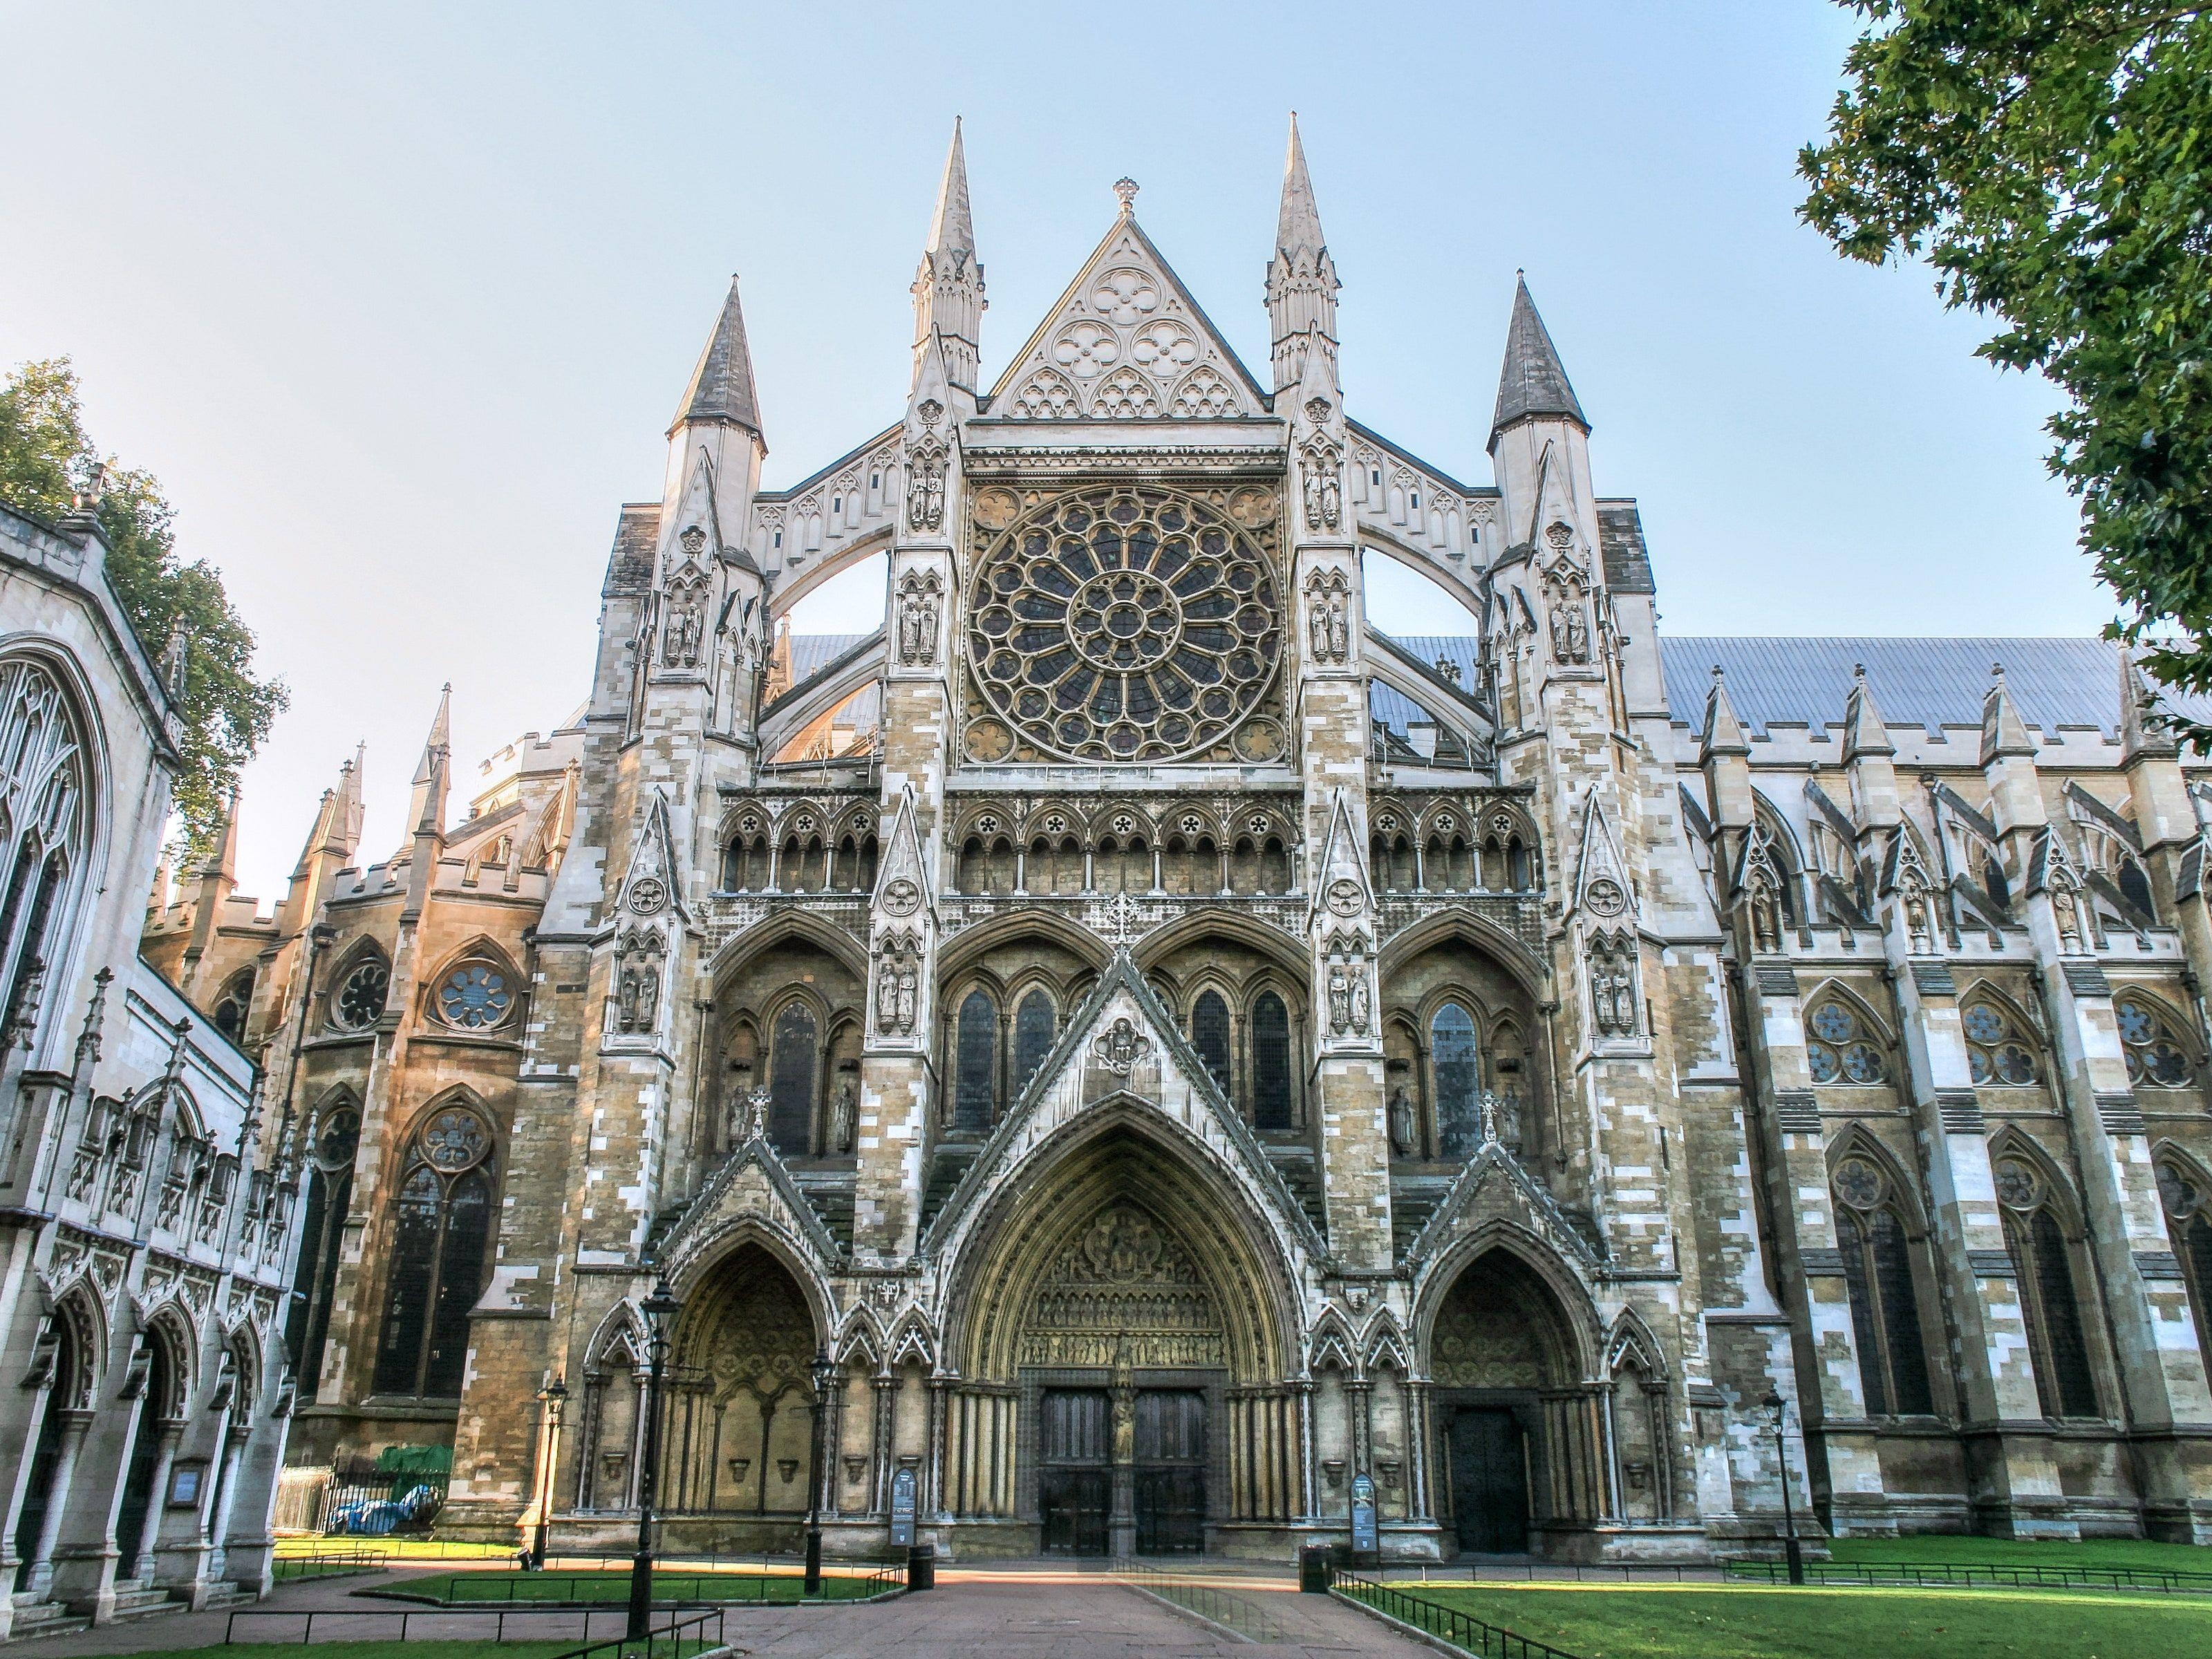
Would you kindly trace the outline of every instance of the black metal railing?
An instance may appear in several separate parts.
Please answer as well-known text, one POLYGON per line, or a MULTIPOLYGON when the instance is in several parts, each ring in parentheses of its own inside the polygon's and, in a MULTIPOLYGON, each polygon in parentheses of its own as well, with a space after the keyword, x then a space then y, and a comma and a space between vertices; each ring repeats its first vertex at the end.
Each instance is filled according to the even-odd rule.
POLYGON ((1329 1581, 1333 1590, 1483 1659, 1577 1659, 1574 1656, 1447 1605, 1332 1566, 1329 1581))
POLYGON ((310 1555, 278 1555, 272 1562, 273 1582, 289 1582, 380 1571, 394 1557, 390 1552, 349 1547, 340 1551, 326 1551, 310 1555))
POLYGON ((1161 1567, 1134 1559, 1115 1563, 1114 1577, 1161 1600, 1168 1601, 1253 1642, 1278 1642, 1286 1639, 1284 1629, 1255 1601, 1192 1571, 1161 1567))
MULTIPOLYGON (((1834 1585, 2135 1589, 2175 1594, 2212 1595, 2212 1573, 2141 1567, 1972 1563, 1860 1561, 1805 1563, 1803 1571, 1808 1583, 1834 1585)), ((1788 1583, 1786 1563, 1734 1557, 1722 1563, 1726 1577, 1732 1580, 1763 1583, 1788 1583)))
MULTIPOLYGON (((488 1641, 495 1644, 563 1639, 572 1632, 590 1642, 595 1619, 602 1629, 621 1628, 627 1620, 626 1607, 513 1607, 471 1611, 426 1608, 387 1611, 342 1607, 298 1610, 236 1609, 227 1613, 223 1645, 313 1644, 319 1620, 327 1639, 488 1641), (545 1623, 555 1620, 582 1624, 581 1631, 547 1632, 545 1623)), ((687 1607, 673 1610, 685 1616, 720 1617, 720 1608, 687 1607)))
POLYGON ((555 1656, 555 1659, 596 1659, 596 1656, 619 1656, 619 1659, 680 1659, 687 1653, 726 1646, 723 1609, 717 1607, 671 1620, 666 1625, 649 1629, 643 1640, 624 1637, 588 1644, 555 1656), (710 1640, 707 1631, 711 1624, 713 1635, 710 1640))

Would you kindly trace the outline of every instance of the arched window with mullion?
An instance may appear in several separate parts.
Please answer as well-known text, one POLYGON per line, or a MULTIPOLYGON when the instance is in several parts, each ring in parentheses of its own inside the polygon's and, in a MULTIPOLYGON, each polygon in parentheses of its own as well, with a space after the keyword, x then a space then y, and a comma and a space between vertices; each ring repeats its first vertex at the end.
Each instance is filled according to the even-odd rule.
POLYGON ((2180 1264, 2197 1328, 2199 1345, 2208 1367, 2212 1367, 2212 1188, 2201 1182, 2196 1171, 2169 1158, 2158 1164, 2157 1181, 2166 1216, 2169 1236, 2180 1264))
POLYGON ((492 1148, 489 1132, 483 1119, 471 1109, 456 1105, 434 1110, 410 1149, 410 1165, 399 1186, 390 1248, 386 1310, 374 1370, 374 1392, 393 1396, 447 1399, 459 1397, 466 1356, 468 1316, 483 1290, 489 1243, 492 1190, 486 1164, 492 1148))
POLYGON ((2100 1408, 2065 1231, 2053 1212, 2052 1196, 2045 1176, 2026 1158, 2008 1155, 1995 1161, 1994 1174, 2007 1249, 2017 1279, 2041 1410, 2051 1418, 2096 1418, 2100 1408))
POLYGON ((1446 1001, 1431 1016, 1430 1036, 1435 1122, 1440 1156, 1449 1162, 1470 1158, 1481 1145, 1480 1070, 1476 1025, 1468 1010, 1456 1001, 1446 1001))
POLYGON ((315 1134, 304 1218, 286 1335, 287 1351, 301 1389, 312 1399, 318 1389, 338 1267, 340 1245, 349 1207, 354 1164, 359 1141, 359 1111, 349 1100, 326 1109, 315 1134))
POLYGON ((1018 1005, 1015 1024, 1013 1095, 1018 1097, 1030 1084, 1037 1072, 1049 1056, 1056 1034, 1056 1012, 1048 993, 1040 988, 1030 990, 1018 1005))
POLYGON ((955 1039, 953 1127, 975 1131, 989 1127, 996 1115, 1000 1024, 996 1006, 989 994, 979 988, 970 991, 960 1006, 955 1039))
POLYGON ((1870 1416, 1929 1414, 1934 1411, 1908 1231, 1896 1208, 1888 1178, 1869 1158, 1853 1156, 1839 1163, 1831 1182, 1838 1201, 1836 1224, 1852 1316, 1867 1412, 1870 1416))
POLYGON ((82 727, 73 700, 52 672, 27 657, 0 662, 0 868, 7 871, 4 896, 0 896, 0 1025, 13 1032, 29 1000, 36 969, 52 970, 61 952, 65 893, 85 838, 87 813, 82 727))
POLYGON ((1234 1098, 1231 1066, 1232 1040, 1228 1001, 1217 991, 1210 988, 1200 993, 1192 1006, 1191 1030, 1193 1047, 1224 1093, 1234 1098))
POLYGON ((1283 999, 1273 991, 1265 991, 1254 1001, 1251 1024, 1252 1066, 1255 1123, 1261 1130, 1287 1131, 1294 1127, 1293 1085, 1288 1012, 1283 999))
POLYGON ((793 999, 775 1013, 771 1026, 769 1138, 778 1152, 789 1158, 811 1154, 820 1066, 819 1026, 814 1011, 806 1003, 793 999))

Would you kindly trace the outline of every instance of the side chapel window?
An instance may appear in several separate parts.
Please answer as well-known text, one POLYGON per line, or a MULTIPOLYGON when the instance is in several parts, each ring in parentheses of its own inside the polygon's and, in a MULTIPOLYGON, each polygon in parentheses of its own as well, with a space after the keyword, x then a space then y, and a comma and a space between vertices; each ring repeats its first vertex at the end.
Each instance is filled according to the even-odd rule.
POLYGON ((1447 1002, 1431 1017, 1431 1047, 1437 1132, 1441 1157, 1449 1162, 1470 1158, 1480 1148, 1481 1140, 1480 1060, 1476 1030, 1471 1014, 1457 1002, 1447 1002))
POLYGON ((2187 1087, 2194 1082, 2194 1070, 2187 1052, 2177 1039, 2170 1024, 2148 1000, 2123 995, 2115 1008, 2130 1082, 2139 1086, 2146 1084, 2164 1087, 2187 1087))
POLYGON ((988 994, 979 989, 970 992, 960 1006, 956 1038, 954 1092, 954 1127, 963 1129, 988 1129, 994 1115, 999 1030, 997 1011, 988 994))
POLYGON ((1253 1006, 1251 1044, 1255 1121, 1263 1130, 1287 1130, 1292 1127, 1292 1080, 1289 1024, 1286 1007, 1281 998, 1271 991, 1262 993, 1253 1006))
POLYGON ((1975 1001, 1966 1006, 1961 1019, 1968 1046, 1971 1079, 1977 1086, 2026 1086, 2038 1082, 2038 1069, 2033 1049, 2028 1046, 2017 1020, 1989 1001, 1975 1001))
POLYGON ((1997 1159, 1994 1170, 2007 1248, 2018 1280, 2041 1408, 2047 1417, 2095 1417, 2100 1412, 2064 1231, 2055 1214, 2042 1175, 2023 1158, 2007 1157, 1997 1159))
POLYGON ((1885 1175, 1869 1158, 1849 1156, 1837 1166, 1831 1185, 1838 1202, 1836 1218, 1869 1415, 1929 1414, 1933 1410, 1907 1233, 1885 1175))
POLYGON ((1808 1061, 1812 1080, 1817 1084, 1847 1083, 1859 1085, 1880 1084, 1884 1079, 1882 1052, 1868 1040, 1869 1034, 1861 1016, 1842 1001, 1832 1000, 1818 1004, 1808 1018, 1808 1061))
POLYGON ((349 1207, 354 1164, 359 1144, 359 1111, 349 1102, 327 1109, 313 1139, 307 1193, 286 1335, 287 1351, 301 1390, 311 1399, 318 1387, 338 1265, 339 1247, 349 1207))
POLYGON ((213 1022, 220 1031, 234 1042, 242 1040, 245 1034, 255 981, 253 971, 246 969, 234 975, 224 988, 211 1012, 213 1022))
POLYGON ((451 1106, 435 1111, 416 1137, 398 1199, 385 1316, 374 1373, 376 1394, 448 1399, 460 1395, 470 1311, 483 1291, 489 1243, 492 1188, 486 1164, 491 1148, 491 1134, 483 1118, 468 1107, 451 1106))
POLYGON ((1049 995, 1039 988, 1030 992, 1018 1005, 1015 1022, 1014 1092, 1018 1095, 1027 1087, 1050 1054, 1056 1033, 1056 1014, 1049 995))

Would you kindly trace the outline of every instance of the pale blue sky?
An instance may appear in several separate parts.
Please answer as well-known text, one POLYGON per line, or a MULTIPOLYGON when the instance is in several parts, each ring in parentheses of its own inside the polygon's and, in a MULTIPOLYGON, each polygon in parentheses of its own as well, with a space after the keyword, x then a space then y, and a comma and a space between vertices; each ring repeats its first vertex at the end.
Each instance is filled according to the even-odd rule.
MULTIPOLYGON (((2075 549, 2075 509, 2041 466, 2050 389, 1972 358, 1984 325, 1939 310, 1926 272, 1848 266, 1796 218, 1795 150, 1822 129, 1851 21, 1817 0, 1550 5, 131 5, 0 0, 0 56, 11 64, 0 189, 0 362, 73 356, 99 441, 161 477, 179 509, 184 547, 219 564, 295 703, 246 781, 245 886, 276 896, 323 787, 358 737, 369 741, 367 858, 398 847, 407 784, 441 681, 453 681, 458 785, 501 742, 565 719, 583 696, 617 503, 658 493, 664 429, 732 270, 740 271, 776 484, 798 479, 897 416, 905 388, 911 281, 952 115, 965 116, 975 222, 988 281, 985 373, 994 374, 1105 230, 1118 175, 1140 180, 1139 218, 1248 362, 1266 363, 1261 280, 1275 213, 1286 111, 1299 110, 1324 224, 1341 273, 1342 371, 1350 411, 1465 480, 1490 481, 1483 448, 1516 267, 1528 276, 1591 419, 1599 488, 1640 499, 1670 632, 2088 633, 2111 610, 2075 549)), ((1426 602, 1394 582, 1376 605, 1382 625, 1432 632, 1426 602)))

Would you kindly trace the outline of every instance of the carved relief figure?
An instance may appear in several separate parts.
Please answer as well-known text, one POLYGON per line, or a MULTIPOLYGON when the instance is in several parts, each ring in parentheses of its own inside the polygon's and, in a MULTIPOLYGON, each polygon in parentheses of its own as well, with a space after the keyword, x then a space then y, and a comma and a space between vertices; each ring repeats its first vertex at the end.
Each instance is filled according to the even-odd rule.
POLYGON ((1352 1012, 1349 977, 1344 966, 1340 963, 1330 966, 1328 982, 1328 994, 1333 1031, 1338 1035, 1344 1035, 1350 1027, 1352 1012))
POLYGON ((1303 506, 1309 531, 1334 531, 1340 527, 1341 517, 1341 486, 1338 453, 1334 445, 1318 436, 1310 441, 1303 451, 1303 506))
POLYGON ((2071 954, 2086 950, 2081 927, 2079 902, 2071 887, 2062 883, 2052 885, 2051 896, 2054 918, 2063 951, 2071 954))
POLYGON ((936 571, 909 571, 900 578, 896 613, 898 659, 902 665, 919 667, 934 666, 937 656, 943 583, 936 571))
POLYGON ((938 532, 943 525, 948 457, 944 445, 933 432, 927 432, 908 448, 907 459, 907 514, 909 529, 918 532, 938 532))
POLYGON ((1400 1156, 1410 1156, 1413 1152, 1416 1127, 1413 1103, 1407 1088, 1401 1082, 1390 1098, 1388 1115, 1389 1132, 1394 1151, 1400 1156))
POLYGON ((830 1145, 835 1152, 841 1154, 853 1151, 856 1112, 856 1103, 854 1085, 848 1079, 842 1085, 833 1103, 830 1130, 830 1145))
POLYGON ((624 934, 618 944, 613 975, 611 997, 614 1030, 623 1034, 647 1034, 655 1028, 661 988, 661 972, 665 945, 657 932, 639 927, 624 934))
POLYGON ((1553 656, 1560 664, 1585 665, 1590 661, 1589 627, 1586 609, 1577 590, 1563 584, 1555 588, 1551 608, 1550 624, 1553 656))
POLYGON ((918 1003, 920 939, 909 931, 887 934, 880 947, 877 974, 875 1011, 878 1030, 886 1036, 909 1036, 915 1032, 918 1003))
POLYGON ((1600 1036, 1626 1037, 1637 1035, 1640 1028, 1637 1000, 1634 959, 1631 942, 1623 938, 1609 940, 1593 938, 1589 947, 1589 970, 1594 1023, 1600 1036))
POLYGON ((1775 952, 1781 949, 1781 919, 1779 907, 1773 888, 1763 880, 1754 884, 1751 896, 1751 911, 1754 950, 1762 953, 1775 952))
POLYGON ((1905 921, 1911 952, 1915 954, 1935 954, 1936 947, 1929 908, 1924 894, 1915 885, 1906 889, 1903 896, 1905 921))
POLYGON ((1316 663, 1341 666, 1349 658, 1349 583, 1343 571, 1316 569, 1308 579, 1307 592, 1309 647, 1316 663))

